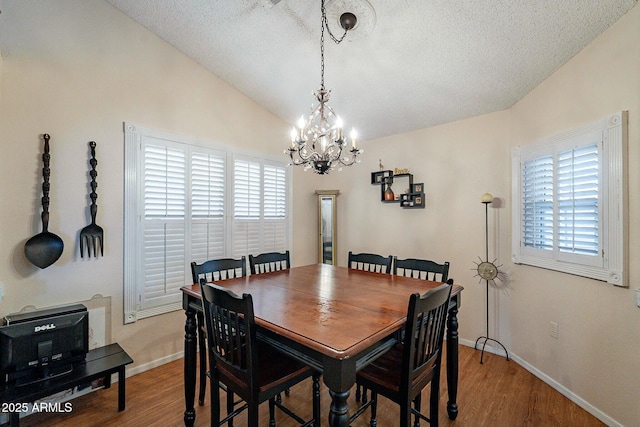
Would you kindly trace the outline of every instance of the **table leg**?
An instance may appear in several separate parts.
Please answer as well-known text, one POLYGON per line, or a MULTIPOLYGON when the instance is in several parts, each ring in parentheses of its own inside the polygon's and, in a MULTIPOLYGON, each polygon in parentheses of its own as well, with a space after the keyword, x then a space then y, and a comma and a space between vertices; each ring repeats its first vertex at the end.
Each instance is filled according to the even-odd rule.
POLYGON ((118 411, 122 411, 125 409, 126 401, 126 384, 125 367, 123 366, 118 369, 118 411))
POLYGON ((184 421, 186 427, 192 427, 195 422, 195 410, 194 406, 196 378, 196 346, 197 342, 196 335, 196 315, 195 310, 188 307, 185 311, 186 316, 185 331, 184 356, 184 384, 185 404, 184 421))
POLYGON ((109 374, 105 376, 103 380, 103 385, 105 389, 106 389, 110 388, 111 384, 111 375, 109 374))
POLYGON ((323 381, 328 388, 332 401, 330 405, 329 418, 329 427, 349 427, 349 406, 347 400, 350 394, 350 390, 356 382, 356 363, 354 358, 349 358, 341 360, 328 358, 323 361, 323 381))
POLYGON ((457 397, 458 377, 458 319, 457 321, 458 306, 457 302, 451 309, 450 307, 447 323, 447 382, 449 399, 447 405, 447 409, 448 415, 451 420, 455 420, 458 414, 458 406, 456 401, 457 397))
POLYGON ((332 401, 330 406, 329 419, 329 423, 330 427, 348 427, 349 423, 349 407, 347 401, 350 394, 349 390, 342 392, 336 392, 329 390, 332 401))
POLYGON ((206 374, 207 358, 207 352, 205 336, 203 332, 205 327, 204 316, 202 312, 197 312, 196 315, 197 330, 199 353, 200 372, 199 379, 199 385, 198 402, 200 406, 204 405, 206 397, 206 388, 207 378, 206 374))

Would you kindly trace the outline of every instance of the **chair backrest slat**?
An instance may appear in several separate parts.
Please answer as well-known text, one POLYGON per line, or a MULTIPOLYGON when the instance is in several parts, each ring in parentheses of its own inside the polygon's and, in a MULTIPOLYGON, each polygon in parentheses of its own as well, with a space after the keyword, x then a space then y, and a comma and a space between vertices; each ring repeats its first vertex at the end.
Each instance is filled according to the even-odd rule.
POLYGON ((241 259, 225 258, 209 260, 201 264, 192 261, 191 266, 193 283, 200 283, 200 279, 203 278, 208 282, 212 282, 246 276, 246 257, 242 255, 241 259))
POLYGON ((400 386, 410 388, 415 381, 424 382, 430 380, 441 364, 442 346, 453 280, 449 280, 447 284, 443 284, 421 296, 417 293, 410 296, 404 343, 403 366, 402 370, 404 374, 400 386))
POLYGON ((355 254, 350 251, 348 257, 348 267, 350 268, 367 271, 388 274, 391 272, 392 255, 385 257, 377 254, 367 253, 363 253, 355 254))
POLYGON ((444 282, 448 281, 449 262, 445 262, 440 264, 430 260, 410 258, 406 259, 398 259, 395 255, 393 258, 393 274, 433 281, 444 282))
POLYGON ((290 254, 288 250, 283 253, 275 252, 264 253, 257 255, 249 255, 249 261, 251 274, 258 274, 281 270, 290 268, 290 254))
POLYGON ((222 287, 206 283, 205 279, 201 279, 201 288, 206 325, 207 323, 209 354, 215 359, 216 367, 244 383, 249 384, 250 388, 256 388, 257 380, 252 370, 256 366, 257 356, 254 348, 256 341, 255 322, 251 294, 244 294, 240 297, 231 291, 222 287))

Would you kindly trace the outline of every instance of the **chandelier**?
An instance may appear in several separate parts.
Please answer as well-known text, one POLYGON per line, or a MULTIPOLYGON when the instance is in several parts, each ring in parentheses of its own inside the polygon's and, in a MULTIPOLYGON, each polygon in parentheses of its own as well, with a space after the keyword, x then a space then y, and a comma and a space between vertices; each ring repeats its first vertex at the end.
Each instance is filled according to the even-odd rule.
POLYGON ((332 34, 327 22, 325 6, 325 0, 321 0, 321 36, 320 40, 321 54, 321 80, 320 89, 313 92, 317 104, 312 106, 312 110, 306 121, 303 115, 292 130, 290 147, 283 152, 291 157, 290 165, 303 165, 305 170, 312 169, 318 174, 327 174, 337 166, 350 166, 359 161, 356 157, 364 151, 357 148, 356 133, 353 129, 347 139, 343 134, 343 126, 342 121, 328 104, 330 94, 330 90, 325 89, 324 78, 324 31, 326 27, 328 33, 336 44, 343 41, 348 31, 354 28, 357 22, 356 16, 352 13, 348 12, 342 14, 339 19, 341 27, 345 30, 341 38, 337 38, 332 34))

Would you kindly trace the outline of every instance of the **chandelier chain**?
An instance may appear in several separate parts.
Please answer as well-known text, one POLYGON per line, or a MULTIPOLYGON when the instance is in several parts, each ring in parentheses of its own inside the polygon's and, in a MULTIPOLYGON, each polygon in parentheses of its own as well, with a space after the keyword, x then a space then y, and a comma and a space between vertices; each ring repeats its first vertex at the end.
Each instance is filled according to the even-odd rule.
POLYGON ((324 71, 325 67, 324 62, 324 32, 325 26, 328 33, 334 42, 337 44, 341 43, 345 38, 348 31, 349 30, 345 29, 343 34, 340 38, 336 38, 331 31, 328 25, 328 21, 326 15, 325 0, 321 0, 321 13, 322 17, 321 22, 321 61, 321 90, 325 90, 324 77, 324 71))
POLYGON ((321 9, 322 14, 321 27, 321 56, 321 90, 323 91, 325 90, 324 77, 324 71, 325 67, 324 62, 324 28, 326 17, 325 11, 324 0, 322 0, 321 9))
MULTIPOLYGON (((327 20, 325 4, 325 0, 322 0, 321 5, 322 20, 322 24, 326 27, 327 31, 334 42, 337 44, 341 43, 345 38, 348 31, 345 27, 345 29, 343 35, 339 38, 335 37, 331 31, 328 25, 328 20, 327 20)), ((324 38, 322 34, 321 40, 325 39, 324 38)))

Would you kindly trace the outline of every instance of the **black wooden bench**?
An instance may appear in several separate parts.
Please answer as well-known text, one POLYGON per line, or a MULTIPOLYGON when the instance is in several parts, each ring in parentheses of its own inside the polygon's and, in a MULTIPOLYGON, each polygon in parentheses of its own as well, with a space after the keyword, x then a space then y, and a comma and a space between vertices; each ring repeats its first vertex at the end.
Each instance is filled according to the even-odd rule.
MULTIPOLYGON (((22 386, 4 384, 0 389, 2 406, 10 409, 18 404, 30 403, 51 395, 104 377, 104 387, 108 389, 111 385, 111 375, 118 372, 118 411, 125 410, 125 366, 134 362, 131 358, 118 344, 114 343, 106 346, 94 349, 88 352, 85 360, 74 364, 72 373, 22 386)), ((10 412, 10 427, 18 427, 20 412, 10 412)))

